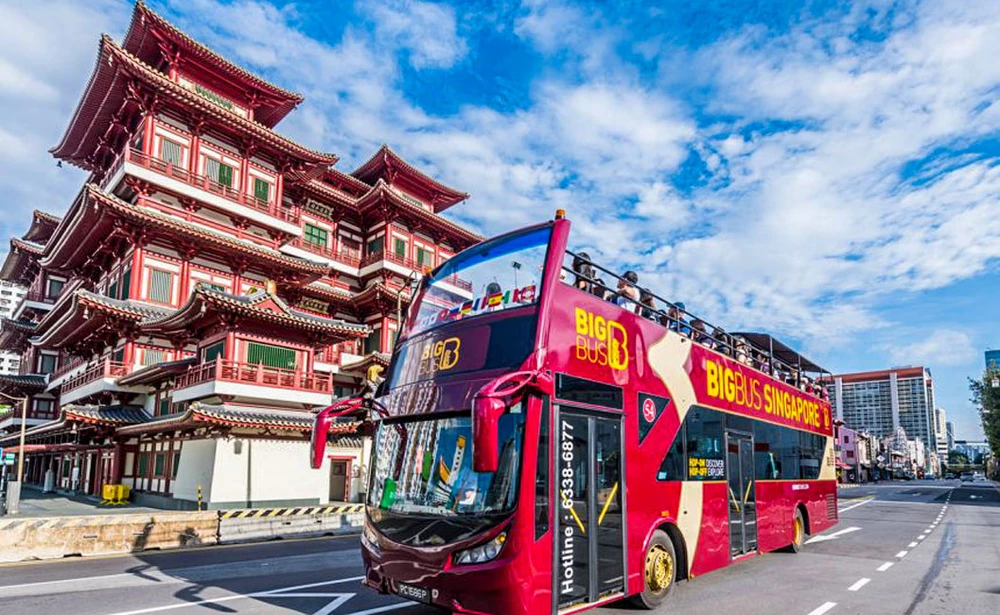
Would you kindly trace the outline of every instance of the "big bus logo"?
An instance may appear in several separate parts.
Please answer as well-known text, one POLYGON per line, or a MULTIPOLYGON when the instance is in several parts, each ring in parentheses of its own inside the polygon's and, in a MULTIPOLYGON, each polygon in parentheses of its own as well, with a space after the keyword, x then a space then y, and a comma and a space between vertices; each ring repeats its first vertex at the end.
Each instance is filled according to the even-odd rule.
POLYGON ((576 333, 576 358, 601 366, 607 366, 614 370, 625 370, 629 364, 628 347, 628 338, 625 328, 619 323, 578 307, 575 311, 576 333))

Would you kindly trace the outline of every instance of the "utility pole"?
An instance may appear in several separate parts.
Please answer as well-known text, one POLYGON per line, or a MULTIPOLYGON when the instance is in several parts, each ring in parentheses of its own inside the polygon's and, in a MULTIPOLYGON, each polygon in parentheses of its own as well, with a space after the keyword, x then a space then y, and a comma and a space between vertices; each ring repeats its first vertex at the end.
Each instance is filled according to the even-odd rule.
POLYGON ((8 481, 7 488, 7 514, 13 515, 18 514, 19 510, 20 495, 23 478, 24 470, 26 419, 28 401, 27 397, 17 398, 1 393, 0 396, 20 404, 21 408, 21 420, 18 453, 18 462, 17 481, 8 481))

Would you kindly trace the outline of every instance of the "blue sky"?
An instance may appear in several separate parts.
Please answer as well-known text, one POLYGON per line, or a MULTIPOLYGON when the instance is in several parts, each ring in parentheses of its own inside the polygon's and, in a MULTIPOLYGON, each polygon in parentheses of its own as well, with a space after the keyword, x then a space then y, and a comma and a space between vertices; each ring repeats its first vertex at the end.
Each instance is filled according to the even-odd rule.
MULTIPOLYGON (((934 372, 939 405, 946 408, 959 437, 980 438, 981 432, 967 393, 966 377, 981 372, 985 347, 1000 346, 997 306, 1000 299, 1000 105, 1000 4, 983 2, 658 2, 576 3, 536 0, 502 2, 154 0, 151 4, 189 33, 237 62, 307 97, 278 130, 312 147, 337 153, 348 170, 385 142, 441 178, 473 195, 449 215, 487 234, 548 217, 558 206, 568 210, 580 245, 617 267, 637 269, 644 281, 729 329, 749 328, 771 330, 835 372, 924 363, 934 372)), ((76 170, 57 168, 45 151, 58 141, 92 68, 100 32, 122 37, 132 6, 112 0, 34 2, 15 0, 0 4, 0 180, 6 189, 0 232, 22 233, 33 208, 64 212, 85 177, 76 170)))

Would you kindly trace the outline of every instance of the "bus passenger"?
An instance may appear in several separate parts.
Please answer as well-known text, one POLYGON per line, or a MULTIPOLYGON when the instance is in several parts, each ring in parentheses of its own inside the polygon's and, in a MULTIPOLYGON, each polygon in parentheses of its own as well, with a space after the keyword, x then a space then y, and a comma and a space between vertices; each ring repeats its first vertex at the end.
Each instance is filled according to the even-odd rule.
POLYGON ((590 293, 595 275, 594 269, 590 262, 590 256, 585 252, 581 252, 573 258, 572 268, 573 272, 577 274, 574 284, 577 288, 590 293))
POLYGON ((641 305, 640 312, 642 317, 658 323, 658 312, 653 295, 648 291, 643 288, 640 292, 639 304, 641 305))
POLYGON ((685 304, 681 302, 677 302, 669 308, 667 315, 667 326, 670 330, 690 338, 693 334, 684 317, 685 304))
POLYGON ((599 298, 604 300, 608 300, 610 290, 605 282, 602 278, 598 278, 592 285, 590 292, 599 298))
POLYGON ((750 366, 752 364, 750 347, 742 336, 735 339, 735 357, 738 362, 744 365, 750 366))
POLYGON ((636 314, 638 308, 639 292, 635 285, 638 283, 638 275, 633 271, 626 271, 624 275, 619 279, 616 292, 614 295, 614 302, 621 307, 636 314))
POLYGON ((711 336, 708 335, 705 323, 699 319, 696 319, 691 322, 692 336, 693 341, 706 346, 709 348, 714 348, 711 336))
POLYGON ((730 336, 726 333, 722 327, 715 327, 712 336, 715 342, 714 347, 717 351, 726 356, 732 357, 732 344, 730 336))

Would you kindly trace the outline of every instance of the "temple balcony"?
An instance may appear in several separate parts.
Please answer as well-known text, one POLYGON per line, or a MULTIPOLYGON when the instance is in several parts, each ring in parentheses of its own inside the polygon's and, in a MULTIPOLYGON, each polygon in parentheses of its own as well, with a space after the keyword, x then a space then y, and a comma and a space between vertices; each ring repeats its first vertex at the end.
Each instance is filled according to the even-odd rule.
MULTIPOLYGON (((412 276, 414 272, 422 273, 425 268, 429 268, 431 265, 423 264, 409 257, 399 255, 391 251, 380 251, 367 253, 361 260, 360 275, 365 276, 384 268, 406 277, 412 276)), ((449 284, 467 293, 472 291, 472 284, 455 276, 448 280, 449 284)))
POLYGON ((271 202, 232 188, 207 177, 196 174, 183 167, 145 154, 136 148, 128 148, 115 162, 106 174, 101 186, 105 191, 114 187, 127 175, 143 180, 181 197, 190 198, 222 212, 250 220, 262 226, 275 229, 294 237, 302 236, 302 229, 299 223, 300 213, 297 208, 290 209, 281 206, 277 201, 271 202))
POLYGON ((316 244, 301 238, 295 238, 282 247, 281 251, 289 255, 313 261, 320 261, 327 265, 346 273, 357 275, 361 260, 359 254, 355 251, 316 244))
POLYGON ((193 366, 177 378, 172 394, 173 402, 191 401, 211 397, 236 398, 266 402, 273 401, 309 406, 328 405, 332 398, 333 385, 331 375, 271 367, 259 364, 243 363, 219 358, 212 362, 193 366))
POLYGON ((117 384, 117 379, 131 373, 133 366, 106 359, 90 366, 78 374, 65 380, 60 389, 60 403, 65 405, 96 395, 105 393, 144 394, 148 388, 123 386, 117 384))

